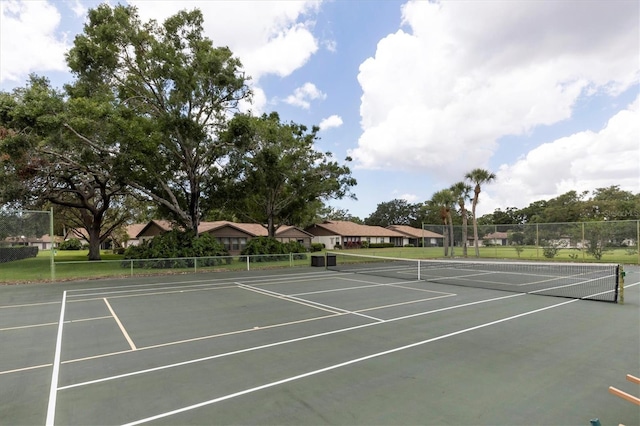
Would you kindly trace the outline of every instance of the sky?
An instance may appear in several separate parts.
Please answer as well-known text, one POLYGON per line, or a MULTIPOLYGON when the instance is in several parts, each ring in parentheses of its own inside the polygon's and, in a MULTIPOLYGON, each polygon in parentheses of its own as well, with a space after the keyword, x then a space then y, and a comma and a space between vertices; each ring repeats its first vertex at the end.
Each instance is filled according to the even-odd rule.
MULTIPOLYGON (((478 215, 509 207, 524 208, 532 202, 549 199, 573 190, 580 192, 617 185, 622 189, 640 194, 640 3, 636 0, 552 0, 474 1, 357 0, 291 1, 207 0, 194 1, 110 0, 109 5, 128 4, 137 7, 141 19, 162 21, 180 10, 198 8, 203 12, 205 33, 216 46, 228 46, 241 61, 254 93, 253 104, 244 106, 255 114, 277 111, 283 121, 321 127, 315 147, 342 162, 348 155, 352 160, 349 165, 358 183, 352 190, 358 199, 330 200, 330 205, 365 220, 379 205, 399 198, 411 203, 426 202, 436 192, 464 179, 465 173, 480 167, 496 174, 495 181, 482 187, 478 215)), ((72 81, 64 56, 83 27, 88 11, 102 2, 78 0, 0 0, 0 90, 9 91, 26 84, 30 72, 47 77, 56 88, 72 81)))

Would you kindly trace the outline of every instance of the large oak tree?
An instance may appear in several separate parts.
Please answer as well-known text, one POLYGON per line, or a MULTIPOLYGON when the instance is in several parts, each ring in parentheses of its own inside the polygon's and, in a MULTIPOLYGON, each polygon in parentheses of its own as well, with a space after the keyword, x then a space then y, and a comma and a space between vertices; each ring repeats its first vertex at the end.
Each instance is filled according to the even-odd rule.
POLYGON ((59 206, 73 226, 85 229, 89 246, 89 260, 100 260, 100 244, 110 237, 112 231, 123 223, 128 217, 128 211, 114 207, 123 203, 127 193, 125 186, 118 178, 116 172, 119 163, 117 112, 113 107, 109 93, 93 91, 89 93, 70 84, 63 93, 53 89, 45 78, 32 76, 27 86, 0 95, 0 126, 4 127, 0 135, 0 154, 4 184, 0 190, 1 203, 13 202, 28 208, 42 208, 48 203, 59 206))
POLYGON ((239 61, 227 47, 214 47, 212 41, 203 35, 203 18, 200 10, 182 11, 160 23, 153 20, 142 24, 134 7, 114 6, 103 4, 89 12, 84 32, 77 36, 68 55, 68 63, 79 84, 109 87, 122 107, 127 107, 129 115, 122 122, 119 146, 122 154, 121 173, 127 184, 154 201, 179 225, 196 232, 203 213, 202 202, 217 186, 221 160, 227 155, 227 149, 218 141, 218 134, 231 112, 236 111, 240 102, 250 98, 250 91, 239 61))

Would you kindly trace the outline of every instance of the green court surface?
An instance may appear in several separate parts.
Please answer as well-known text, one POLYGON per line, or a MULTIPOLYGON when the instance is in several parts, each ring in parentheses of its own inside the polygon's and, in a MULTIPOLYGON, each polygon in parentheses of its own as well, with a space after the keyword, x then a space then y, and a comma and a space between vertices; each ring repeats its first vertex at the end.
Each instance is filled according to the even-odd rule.
POLYGON ((123 424, 226 425, 589 425, 596 418, 604 425, 640 425, 640 407, 607 392, 610 385, 640 397, 640 387, 625 380, 626 374, 640 375, 640 274, 637 267, 628 267, 623 304, 544 296, 306 268, 232 273, 226 272, 45 284, 0 286, 0 425, 119 425, 123 424))

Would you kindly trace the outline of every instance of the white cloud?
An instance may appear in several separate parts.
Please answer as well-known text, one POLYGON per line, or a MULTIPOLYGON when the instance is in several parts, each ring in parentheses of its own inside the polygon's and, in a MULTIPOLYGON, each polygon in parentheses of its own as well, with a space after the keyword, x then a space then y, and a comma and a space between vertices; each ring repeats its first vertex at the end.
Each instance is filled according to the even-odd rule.
POLYGON ((228 46, 242 62, 247 74, 257 81, 264 75, 271 74, 285 77, 305 64, 318 49, 318 44, 311 31, 314 22, 310 18, 320 7, 321 1, 265 1, 261 0, 227 1, 196 1, 164 2, 141 0, 129 0, 129 4, 136 6, 143 21, 154 19, 160 22, 181 10, 199 9, 203 12, 205 33, 216 46, 228 46))
POLYGON ((20 81, 31 72, 43 73, 49 71, 63 71, 67 69, 64 55, 69 47, 66 38, 58 29, 61 19, 60 13, 55 6, 45 1, 4 1, 0 2, 0 83, 8 81, 20 81))
POLYGON ((419 196, 415 194, 406 193, 401 195, 400 195, 396 198, 404 200, 411 204, 414 204, 418 202, 422 202, 423 200, 419 196))
POLYGON ((323 40, 322 45, 325 48, 329 51, 332 52, 336 52, 337 50, 337 44, 336 40, 323 40))
POLYGON ((320 130, 325 130, 342 126, 343 122, 342 118, 340 116, 336 115, 332 115, 322 120, 319 124, 320 130))
POLYGON ((88 11, 88 9, 82 4, 80 0, 74 0, 67 2, 69 3, 69 7, 74 13, 77 17, 81 17, 81 18, 85 17, 88 11))
POLYGON ((294 106, 298 106, 307 110, 310 106, 310 101, 318 99, 326 99, 326 95, 321 91, 312 83, 307 82, 302 86, 294 90, 294 94, 288 96, 284 101, 286 103, 294 106))
POLYGON ((553 124, 571 117, 573 107, 580 96, 598 91, 615 95, 637 83, 640 73, 638 65, 639 40, 637 34, 639 8, 637 1, 595 2, 489 2, 441 2, 410 1, 402 7, 404 22, 410 31, 399 30, 379 41, 375 56, 361 63, 358 79, 363 91, 360 108, 362 132, 357 148, 350 151, 358 168, 420 171, 454 182, 472 168, 485 167, 497 148, 496 142, 501 136, 525 134, 537 126, 553 124))
POLYGON ((606 126, 598 132, 584 131, 543 144, 532 150, 513 164, 503 164, 497 172, 496 184, 489 190, 491 198, 497 201, 489 203, 492 207, 514 207, 523 208, 535 201, 553 198, 572 190, 579 192, 617 185, 622 189, 636 193, 640 192, 640 124, 639 113, 640 98, 637 98, 630 106, 611 117, 606 126))

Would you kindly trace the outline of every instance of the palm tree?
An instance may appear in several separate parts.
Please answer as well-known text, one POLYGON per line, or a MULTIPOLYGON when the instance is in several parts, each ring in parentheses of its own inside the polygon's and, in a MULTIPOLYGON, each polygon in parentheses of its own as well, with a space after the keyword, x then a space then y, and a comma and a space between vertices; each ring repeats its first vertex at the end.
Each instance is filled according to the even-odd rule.
POLYGON ((445 226, 444 239, 444 255, 446 258, 449 254, 448 250, 449 244, 451 247, 451 257, 454 257, 453 238, 453 228, 451 212, 452 207, 455 206, 456 198, 453 192, 449 189, 444 189, 433 194, 431 201, 432 204, 440 209, 440 215, 445 226))
POLYGON ((467 257, 468 253, 467 252, 468 235, 467 231, 468 223, 468 216, 466 208, 466 202, 471 200, 471 193, 472 187, 463 181, 460 181, 451 186, 450 189, 453 193, 457 200, 458 205, 460 208, 460 213, 462 217, 462 238, 463 256, 467 257))
POLYGON ((481 185, 495 180, 496 175, 484 169, 477 168, 466 174, 464 178, 475 184, 474 195, 472 202, 472 217, 474 233, 474 238, 475 256, 479 258, 478 232, 476 212, 476 208, 481 190, 481 185))

